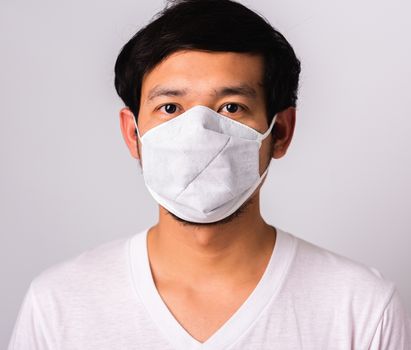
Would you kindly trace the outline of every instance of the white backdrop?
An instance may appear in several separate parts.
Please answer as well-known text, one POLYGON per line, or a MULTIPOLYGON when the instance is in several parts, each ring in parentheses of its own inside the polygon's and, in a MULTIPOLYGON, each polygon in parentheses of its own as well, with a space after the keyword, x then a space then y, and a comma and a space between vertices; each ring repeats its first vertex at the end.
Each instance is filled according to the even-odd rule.
MULTIPOLYGON (((113 85, 115 59, 122 45, 164 5, 162 0, 146 2, 126 0, 100 1, 2 0, 0 4, 0 146, 0 249, 1 263, 0 348, 5 348, 24 294, 32 278, 47 267, 107 241, 135 233, 157 221, 157 206, 146 190, 134 159, 129 155, 120 132, 118 112, 122 105, 113 85)), ((301 82, 294 139, 285 158, 272 162, 269 175, 262 190, 262 209, 266 221, 309 241, 379 269, 388 279, 393 279, 411 311, 410 247, 411 201, 411 115, 410 111, 411 47, 410 2, 403 0, 378 1, 292 0, 249 0, 241 1, 266 17, 290 41, 302 63, 301 82)))

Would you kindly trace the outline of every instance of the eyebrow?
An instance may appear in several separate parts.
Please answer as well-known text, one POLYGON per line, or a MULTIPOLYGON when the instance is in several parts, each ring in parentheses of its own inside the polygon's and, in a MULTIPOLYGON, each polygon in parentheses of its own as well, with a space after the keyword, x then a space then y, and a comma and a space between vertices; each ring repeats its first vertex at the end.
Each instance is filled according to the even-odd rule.
MULTIPOLYGON (((248 84, 244 83, 244 84, 229 86, 224 86, 217 89, 213 89, 215 96, 220 98, 228 96, 237 95, 246 97, 254 99, 257 97, 257 93, 255 89, 248 84)), ((182 96, 187 95, 189 89, 175 89, 169 88, 162 86, 158 85, 151 89, 148 94, 147 101, 151 101, 156 98, 162 96, 182 96)))

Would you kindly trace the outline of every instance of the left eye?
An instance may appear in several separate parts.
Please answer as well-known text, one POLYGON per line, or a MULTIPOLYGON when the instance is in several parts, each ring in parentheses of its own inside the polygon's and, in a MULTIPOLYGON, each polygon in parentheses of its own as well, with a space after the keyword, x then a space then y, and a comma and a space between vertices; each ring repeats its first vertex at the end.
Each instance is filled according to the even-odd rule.
POLYGON ((160 107, 160 110, 164 108, 164 111, 168 114, 172 114, 176 112, 177 108, 176 104, 171 103, 167 103, 169 104, 166 104, 160 107))
POLYGON ((244 109, 243 107, 238 104, 234 103, 230 103, 223 106, 223 109, 226 108, 226 111, 229 113, 235 113, 240 110, 244 109))

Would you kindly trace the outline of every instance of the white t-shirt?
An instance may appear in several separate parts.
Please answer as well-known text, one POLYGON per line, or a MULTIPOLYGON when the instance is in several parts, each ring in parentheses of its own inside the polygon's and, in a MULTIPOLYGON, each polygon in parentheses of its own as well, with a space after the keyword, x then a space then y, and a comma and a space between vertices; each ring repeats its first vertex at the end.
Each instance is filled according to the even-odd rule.
POLYGON ((370 349, 411 350, 411 322, 400 297, 393 283, 384 279, 378 271, 324 249, 277 228, 277 240, 266 270, 254 290, 242 305, 222 327, 203 343, 196 340, 180 325, 161 298, 153 282, 146 246, 147 230, 103 244, 45 270, 33 279, 22 303, 9 345, 9 350, 35 350, 39 349, 64 350, 119 350, 124 349, 189 350, 193 349, 212 350, 263 350, 267 349, 296 350, 335 350, 350 349, 361 350, 370 349))

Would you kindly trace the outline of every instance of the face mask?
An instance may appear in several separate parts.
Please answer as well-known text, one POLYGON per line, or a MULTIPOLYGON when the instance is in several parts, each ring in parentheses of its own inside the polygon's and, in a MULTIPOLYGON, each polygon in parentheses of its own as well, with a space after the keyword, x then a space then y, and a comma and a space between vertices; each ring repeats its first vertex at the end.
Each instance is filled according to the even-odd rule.
POLYGON ((134 117, 137 133, 142 145, 141 165, 145 183, 149 191, 155 200, 166 209, 180 218, 190 222, 207 223, 218 221, 232 214, 251 196, 268 172, 269 165, 262 175, 259 174, 259 151, 262 142, 270 133, 277 115, 273 119, 268 130, 263 134, 248 126, 220 114, 205 106, 197 105, 170 120, 150 129, 141 137, 134 117))

